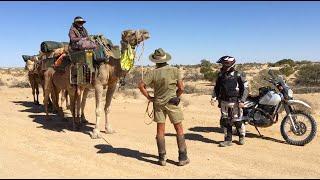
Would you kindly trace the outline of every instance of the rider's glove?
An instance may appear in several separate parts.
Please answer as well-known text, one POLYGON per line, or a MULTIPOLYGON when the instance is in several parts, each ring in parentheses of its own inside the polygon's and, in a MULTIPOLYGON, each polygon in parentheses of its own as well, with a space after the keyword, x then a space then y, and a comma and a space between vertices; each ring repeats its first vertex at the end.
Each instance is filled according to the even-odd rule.
POLYGON ((214 105, 217 100, 217 98, 216 97, 212 97, 210 101, 211 105, 214 106, 214 105))

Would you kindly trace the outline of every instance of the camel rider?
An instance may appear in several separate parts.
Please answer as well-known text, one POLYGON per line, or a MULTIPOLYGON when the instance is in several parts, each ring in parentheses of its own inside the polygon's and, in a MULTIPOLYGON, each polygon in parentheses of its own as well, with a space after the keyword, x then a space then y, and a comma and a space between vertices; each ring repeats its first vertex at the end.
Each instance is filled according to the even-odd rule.
POLYGON ((69 45, 71 49, 71 50, 75 51, 80 50, 79 47, 78 42, 81 40, 88 40, 89 38, 88 32, 84 26, 83 26, 86 22, 82 17, 78 16, 74 18, 74 21, 69 31, 69 35, 70 41, 69 45))
POLYGON ((221 109, 221 116, 220 123, 224 130, 225 136, 224 141, 220 143, 220 147, 231 146, 232 144, 232 125, 235 125, 239 136, 239 144, 244 145, 245 129, 244 123, 241 120, 243 113, 242 108, 244 107, 244 103, 249 93, 248 88, 248 84, 246 80, 245 74, 240 72, 236 71, 234 67, 236 60, 234 57, 228 56, 223 56, 216 62, 222 64, 213 92, 211 102, 212 106, 217 99, 219 103, 218 107, 222 108, 221 109))
POLYGON ((184 119, 182 110, 179 106, 180 98, 184 88, 182 79, 178 69, 174 67, 169 66, 167 62, 171 59, 171 56, 162 49, 155 50, 155 52, 148 57, 152 62, 156 63, 156 68, 148 73, 142 81, 138 85, 141 92, 148 100, 153 102, 154 112, 154 120, 157 124, 157 133, 156 138, 159 156, 159 164, 165 167, 166 163, 165 134, 165 125, 166 117, 168 116, 176 131, 177 135, 177 143, 179 151, 179 161, 178 165, 183 166, 191 162, 187 156, 187 149, 184 136, 182 124, 183 119, 184 119), (154 90, 154 97, 151 97, 146 89, 146 86, 151 86, 154 90))
MULTIPOLYGON (((78 16, 74 18, 74 21, 69 31, 69 39, 70 37, 69 47, 68 49, 70 52, 82 50, 80 48, 79 41, 82 40, 89 40, 89 36, 87 31, 84 27, 83 24, 87 22, 82 18, 83 17, 78 16)), ((66 56, 66 54, 64 51, 55 62, 54 66, 57 67, 59 67, 66 56)))

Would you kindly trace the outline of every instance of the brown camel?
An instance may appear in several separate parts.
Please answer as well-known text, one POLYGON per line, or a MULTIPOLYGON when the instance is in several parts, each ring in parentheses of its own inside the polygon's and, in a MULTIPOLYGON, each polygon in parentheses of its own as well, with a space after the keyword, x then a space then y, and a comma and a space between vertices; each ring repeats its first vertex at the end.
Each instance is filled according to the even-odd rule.
MULTIPOLYGON (((94 84, 95 91, 96 109, 96 124, 91 136, 92 139, 100 138, 100 127, 101 111, 103 99, 103 89, 107 88, 107 93, 106 93, 104 110, 105 114, 105 132, 108 134, 116 132, 111 128, 110 123, 108 119, 108 114, 110 110, 110 107, 113 95, 116 89, 118 81, 121 76, 125 76, 128 72, 121 69, 120 59, 110 58, 109 63, 104 63, 99 66, 98 72, 98 76, 94 84)), ((136 46, 145 40, 150 38, 149 32, 142 30, 138 30, 136 31, 125 31, 122 33, 121 50, 122 55, 128 44, 135 50, 136 46)))
MULTIPOLYGON (((70 65, 66 67, 65 73, 61 73, 55 72, 52 67, 47 71, 45 87, 46 91, 46 97, 50 93, 54 92, 56 98, 60 90, 66 89, 70 97, 71 110, 73 118, 73 129, 75 129, 76 125, 80 125, 81 119, 84 118, 84 110, 86 102, 86 98, 90 88, 95 88, 96 110, 96 124, 95 128, 91 134, 91 138, 98 138, 101 136, 99 134, 100 130, 99 125, 101 117, 101 112, 103 93, 103 89, 107 89, 106 97, 105 112, 105 133, 115 133, 112 129, 108 120, 107 114, 109 113, 109 108, 111 104, 112 97, 115 91, 119 78, 129 72, 122 70, 120 62, 120 58, 114 58, 111 56, 107 62, 100 63, 97 69, 95 81, 91 84, 84 86, 79 86, 76 88, 70 84, 70 65)), ((121 43, 121 54, 128 47, 127 44, 130 44, 133 49, 140 43, 145 40, 149 38, 149 34, 147 31, 141 30, 139 31, 131 31, 131 34, 127 36, 126 35, 127 39, 123 39, 121 43)), ((54 102, 55 106, 58 106, 57 99, 55 98, 54 102)), ((129 31, 125 31, 125 33, 129 31)))
POLYGON ((66 89, 61 89, 57 94, 50 92, 54 89, 52 89, 52 85, 50 81, 51 79, 51 75, 54 71, 52 67, 46 67, 45 59, 52 57, 56 57, 59 56, 67 51, 68 51, 68 46, 64 46, 63 48, 56 49, 55 51, 47 53, 39 52, 39 59, 40 59, 37 71, 38 71, 40 82, 43 88, 44 99, 44 103, 46 115, 46 119, 49 119, 48 112, 49 114, 49 107, 53 106, 53 110, 61 114, 59 115, 63 115, 63 113, 61 113, 62 109, 58 107, 60 106, 52 103, 52 101, 58 103, 58 99, 61 90, 61 106, 62 108, 64 103, 66 100, 66 109, 69 109, 69 104, 67 94, 68 96, 66 89), (51 98, 50 100, 50 96, 51 94, 51 98))
POLYGON ((37 105, 39 105, 39 88, 40 80, 39 75, 37 69, 38 60, 38 56, 30 56, 30 58, 25 61, 26 63, 25 68, 28 72, 28 77, 32 90, 33 97, 34 99, 34 103, 37 105))

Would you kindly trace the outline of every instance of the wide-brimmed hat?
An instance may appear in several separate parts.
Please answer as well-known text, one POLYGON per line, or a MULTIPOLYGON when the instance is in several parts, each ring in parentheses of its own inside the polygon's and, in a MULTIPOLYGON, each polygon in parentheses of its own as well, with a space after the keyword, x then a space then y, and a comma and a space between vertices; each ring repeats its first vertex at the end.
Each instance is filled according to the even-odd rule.
POLYGON ((74 23, 79 22, 81 22, 86 23, 86 22, 82 17, 78 16, 74 18, 74 23))
POLYGON ((157 49, 156 49, 153 54, 150 55, 149 58, 152 62, 157 63, 164 63, 169 61, 170 59, 171 61, 171 55, 167 53, 161 48, 157 49))

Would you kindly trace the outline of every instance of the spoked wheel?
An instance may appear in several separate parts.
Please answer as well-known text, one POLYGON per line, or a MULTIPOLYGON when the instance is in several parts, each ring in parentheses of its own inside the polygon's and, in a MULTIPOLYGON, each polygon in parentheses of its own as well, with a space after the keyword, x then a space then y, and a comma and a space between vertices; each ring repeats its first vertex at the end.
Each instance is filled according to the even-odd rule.
POLYGON ((317 130, 317 126, 316 122, 313 117, 309 114, 305 112, 301 111, 296 111, 292 113, 292 118, 295 125, 295 128, 293 125, 289 116, 286 116, 283 120, 281 124, 281 133, 286 142, 293 145, 302 146, 312 141, 314 138, 316 134, 317 130))

